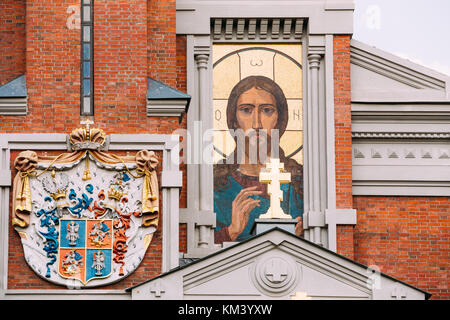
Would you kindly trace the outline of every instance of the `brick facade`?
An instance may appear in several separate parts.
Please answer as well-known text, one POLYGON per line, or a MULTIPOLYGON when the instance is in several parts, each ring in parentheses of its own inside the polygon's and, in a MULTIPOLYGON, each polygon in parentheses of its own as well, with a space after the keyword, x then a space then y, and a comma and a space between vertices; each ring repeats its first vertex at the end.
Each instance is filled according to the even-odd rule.
POLYGON ((433 299, 449 299, 448 275, 449 261, 448 257, 449 239, 448 219, 450 202, 448 197, 374 197, 352 196, 352 149, 351 124, 350 36, 334 36, 335 132, 337 208, 344 209, 357 209, 357 226, 337 225, 337 252, 362 264, 376 267, 381 271, 433 294, 433 299))
MULTIPOLYGON (((175 1, 158 1, 134 0, 131 6, 129 0, 108 1, 96 0, 94 11, 94 67, 95 97, 94 126, 104 129, 106 133, 154 133, 169 134, 178 128, 186 128, 186 118, 180 123, 177 117, 146 117, 147 75, 186 92, 186 76, 181 63, 186 60, 182 37, 178 44, 175 34, 175 1), (160 26, 155 28, 155 12, 159 12, 160 26), (166 8, 160 12, 160 6, 166 8), (158 63, 154 60, 157 55, 158 63)), ((11 11, 0 11, 0 21, 10 17, 6 24, 12 30, 2 27, 1 37, 6 37, 17 50, 10 58, 2 53, 0 63, 2 84, 25 72, 27 76, 28 116, 0 116, 0 133, 69 133, 80 125, 80 30, 67 28, 67 20, 73 13, 67 8, 74 5, 73 1, 59 1, 51 6, 40 0, 28 0, 26 8, 26 35, 24 31, 25 5, 19 6, 20 1, 0 4, 11 11)), ((66 289, 41 279, 24 261, 23 250, 17 232, 9 224, 9 240, 8 289, 66 289)), ((161 273, 162 229, 163 218, 160 223, 142 263, 134 273, 122 281, 101 289, 126 289, 161 273)), ((183 182, 180 198, 180 207, 186 207, 186 166, 182 164, 183 182)), ((18 152, 11 150, 11 169, 18 152)), ((181 251, 185 242, 185 236, 181 240, 181 251)), ((17 172, 12 168, 12 178, 17 172)), ((1 50, 6 50, 2 42, 1 50)), ((54 150, 47 155, 55 154, 54 150)))
MULTIPOLYGON (((22 42, 26 44, 22 53, 26 59, 26 68, 20 67, 16 72, 17 76, 26 72, 27 78, 28 116, 0 116, 0 132, 69 132, 80 124, 80 30, 69 30, 65 24, 70 15, 67 11, 68 7, 74 3, 70 1, 60 1, 44 10, 45 2, 38 0, 28 0, 26 4, 26 34, 18 33, 17 39, 11 34, 11 41, 19 46, 22 42)), ((3 82, 11 81, 15 76, 9 74, 7 79, 3 82)), ((1 68, 5 68, 5 64, 1 63, 1 68)), ((23 60, 17 57, 16 61, 23 60)))
POLYGON ((176 87, 177 79, 177 50, 176 27, 176 0, 171 0, 157 1, 147 0, 148 12, 148 39, 147 55, 148 65, 148 76, 164 83, 172 87, 176 87))
MULTIPOLYGON (((350 68, 350 42, 351 38, 348 34, 341 36, 334 36, 334 41, 333 45, 334 51, 334 75, 335 129, 336 194, 336 207, 339 209, 349 209, 353 208, 352 197, 352 155, 351 120, 351 91, 350 68)), ((338 225, 336 230, 337 234, 337 252, 353 260, 353 226, 338 225)))
POLYGON ((0 86, 19 76, 25 72, 25 14, 26 10, 25 6, 26 0, 4 0, 0 2, 0 44, 0 86))
MULTIPOLYGON (((351 92, 350 79, 350 35, 334 36, 335 134, 337 209, 357 209, 357 226, 337 226, 337 252, 366 265, 378 266, 381 271, 432 293, 434 298, 448 299, 450 295, 448 286, 449 244, 448 213, 450 209, 450 199, 443 197, 374 197, 352 196, 351 92)), ((186 128, 186 116, 180 124, 177 117, 146 117, 147 76, 183 91, 187 92, 186 53, 186 36, 176 36, 175 18, 175 0, 156 1, 144 0, 96 0, 94 11, 94 57, 95 105, 94 124, 109 133, 154 133, 169 134, 178 128, 186 128)), ((0 86, 26 72, 27 77, 28 111, 27 116, 0 116, 0 133, 67 133, 80 126, 80 29, 66 27, 71 14, 69 6, 79 5, 81 1, 63 0, 52 2, 37 0, 3 0, 0 5, 0 86)), ((9 224, 8 289, 66 289, 52 284, 37 276, 25 262, 19 236, 9 224)), ((118 283, 101 289, 123 289, 144 281, 161 273, 162 218, 145 257, 135 273, 118 283)), ((180 209, 187 206, 186 164, 180 164, 183 175, 183 186, 180 192, 180 209)), ((186 252, 186 225, 180 225, 180 252, 186 252)), ((11 150, 11 168, 18 151, 11 150)), ((17 172, 12 168, 13 178, 17 172)))
POLYGON ((431 293, 433 299, 450 299, 449 280, 449 256, 450 240, 449 227, 450 197, 392 197, 354 196, 354 206, 357 211, 357 224, 354 231, 354 252, 355 260, 363 264, 376 266, 383 272, 431 293))

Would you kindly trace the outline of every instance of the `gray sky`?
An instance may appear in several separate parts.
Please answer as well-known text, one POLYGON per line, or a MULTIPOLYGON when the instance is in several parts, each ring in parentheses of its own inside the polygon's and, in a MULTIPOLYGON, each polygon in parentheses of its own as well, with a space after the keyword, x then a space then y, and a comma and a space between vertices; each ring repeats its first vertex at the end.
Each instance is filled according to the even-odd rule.
POLYGON ((450 76, 450 0, 355 0, 354 31, 353 38, 367 44, 425 66, 450 76))

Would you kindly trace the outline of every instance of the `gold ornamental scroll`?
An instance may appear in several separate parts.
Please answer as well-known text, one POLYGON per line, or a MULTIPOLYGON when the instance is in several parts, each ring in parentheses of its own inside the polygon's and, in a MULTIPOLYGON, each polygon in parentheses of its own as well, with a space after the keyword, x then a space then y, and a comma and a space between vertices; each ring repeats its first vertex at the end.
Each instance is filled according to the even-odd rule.
POLYGON ((32 151, 22 151, 15 160, 14 166, 18 171, 13 183, 13 213, 12 222, 13 224, 21 227, 25 227, 29 225, 29 215, 32 209, 31 202, 31 194, 28 171, 29 172, 33 171, 36 167, 38 162, 38 157, 36 153, 32 151))
MULTIPOLYGON (((51 168, 53 164, 66 163, 74 162, 84 157, 88 158, 87 153, 91 154, 97 161, 108 164, 116 164, 120 163, 124 164, 126 170, 136 178, 144 177, 142 196, 142 208, 141 213, 143 217, 143 226, 157 226, 158 222, 159 206, 159 188, 156 171, 159 160, 153 151, 142 150, 137 152, 135 156, 120 156, 104 151, 100 150, 107 138, 102 129, 85 127, 87 128, 78 128, 71 132, 69 140, 72 146, 75 151, 63 153, 57 156, 39 156, 33 151, 24 151, 19 154, 15 161, 14 166, 18 171, 13 183, 13 211, 12 222, 13 226, 17 226, 23 228, 29 225, 32 208, 31 203, 31 193, 29 177, 36 177, 42 174, 51 168), (136 175, 130 172, 125 163, 137 163, 136 175), (39 173, 35 170, 38 163, 49 163, 48 167, 39 173)), ((83 177, 90 180, 89 167, 86 165, 83 177)))
POLYGON ((145 174, 142 193, 142 205, 143 225, 147 227, 149 226, 153 226, 157 227, 158 223, 159 201, 159 190, 157 177, 155 168, 158 164, 158 159, 153 151, 141 150, 136 155, 136 162, 139 170, 145 174))

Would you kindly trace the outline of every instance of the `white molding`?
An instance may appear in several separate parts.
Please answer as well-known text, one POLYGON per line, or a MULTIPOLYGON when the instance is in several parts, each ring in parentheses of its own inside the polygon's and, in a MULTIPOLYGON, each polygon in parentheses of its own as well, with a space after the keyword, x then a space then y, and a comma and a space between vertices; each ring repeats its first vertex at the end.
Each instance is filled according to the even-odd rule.
POLYGON ((6 169, 0 169, 0 187, 10 187, 11 185, 11 171, 6 169))
POLYGON ((402 58, 396 56, 352 39, 350 51, 352 79, 352 102, 369 103, 379 103, 383 102, 394 103, 415 103, 419 102, 450 103, 450 77, 402 58))
POLYGON ((389 121, 408 120, 416 122, 421 121, 426 123, 444 121, 450 122, 450 103, 432 103, 428 102, 416 103, 404 103, 383 104, 382 102, 366 103, 362 103, 352 102, 351 106, 352 116, 352 120, 359 121, 359 120, 382 121, 391 120, 389 121))
POLYGON ((423 132, 352 132, 352 138, 367 139, 450 139, 450 133, 434 132, 429 133, 423 132))
POLYGON ((130 300, 132 295, 124 290, 70 290, 72 289, 64 290, 33 290, 35 289, 27 290, 23 290, 9 289, 5 291, 4 300, 39 300, 43 299, 58 300, 87 300, 91 299, 102 300, 130 300))
MULTIPOLYGON (((425 292, 394 279, 382 273, 374 274, 373 269, 350 260, 331 251, 281 230, 273 229, 242 243, 236 244, 219 251, 215 254, 133 287, 126 290, 132 292, 132 299, 150 299, 154 300, 187 299, 269 300, 274 298, 286 300, 299 291, 304 292, 316 299, 390 299, 397 298, 390 295, 395 287, 401 287, 402 295, 407 299, 425 299, 425 292), (278 291, 274 291, 269 280, 262 287, 260 281, 264 276, 259 272, 264 263, 275 259, 285 261, 286 278, 293 278, 292 287, 287 286, 278 291), (151 293, 151 289, 155 283, 164 288, 164 294, 156 297, 151 293)), ((338 212, 343 216, 350 217, 354 212, 338 212)), ((346 222, 352 219, 343 218, 346 222)))
POLYGON ((361 71, 360 78, 352 77, 352 83, 358 83, 358 90, 352 90, 353 187, 353 195, 406 196, 450 196, 450 170, 450 118, 449 77, 406 60, 353 40, 351 46, 351 60, 352 66, 358 65, 370 71, 366 74, 361 70, 353 69, 352 76, 361 71), (378 84, 371 84, 371 72, 384 75, 386 79, 374 77, 378 84), (408 86, 397 86, 392 79, 408 86), (361 85, 365 80, 367 85, 361 85), (379 89, 369 89, 373 86, 379 89))
POLYGON ((378 134, 383 135, 386 139, 390 136, 393 138, 396 133, 400 137, 407 137, 404 135, 412 134, 411 138, 419 138, 419 135, 425 135, 422 137, 431 137, 434 135, 439 138, 445 138, 449 131, 449 125, 450 121, 444 118, 439 121, 417 122, 404 120, 402 121, 392 121, 380 123, 373 121, 356 121, 352 122, 352 134, 362 137, 365 134, 370 135, 374 135, 378 134))
POLYGON ((422 77, 422 81, 428 81, 431 85, 432 83, 441 88, 445 88, 445 83, 450 80, 450 76, 429 68, 423 66, 406 59, 402 58, 390 53, 369 45, 357 40, 353 39, 351 41, 351 55, 365 57, 381 64, 385 64, 392 67, 392 69, 396 68, 400 70, 404 71, 405 75, 408 74, 418 79, 422 77))
POLYGON ((231 41, 238 42, 250 43, 254 42, 258 43, 262 40, 269 40, 279 42, 288 42, 297 41, 301 39, 303 32, 304 20, 301 18, 285 18, 281 19, 271 18, 228 18, 224 19, 220 18, 212 18, 211 21, 212 36, 215 43, 227 42, 231 41))
POLYGON ((213 211, 213 166, 197 158, 203 156, 209 149, 212 156, 212 143, 203 140, 203 133, 213 127, 212 100, 212 41, 209 29, 207 35, 187 34, 187 92, 191 97, 190 107, 187 116, 187 129, 194 138, 198 137, 197 141, 191 141, 191 146, 187 146, 191 155, 192 163, 187 165, 187 208, 180 209, 180 223, 187 223, 187 252, 183 257, 190 258, 200 258, 217 250, 218 246, 214 244, 215 215, 213 211))
POLYGON ((326 34, 353 34, 353 0, 342 0, 333 4, 328 0, 300 1, 269 0, 263 1, 259 1, 245 0, 247 1, 223 0, 219 1, 209 0, 200 1, 196 0, 178 0, 176 4, 177 18, 176 34, 199 35, 210 35, 210 18, 232 19, 247 18, 251 19, 266 18, 282 19, 285 18, 304 18, 310 20, 309 33, 321 35, 326 34))
POLYGON ((188 103, 187 99, 157 99, 159 100, 151 99, 147 99, 147 116, 154 116, 158 117, 165 116, 175 116, 181 118, 184 114, 186 110, 187 103, 188 103))
POLYGON ((27 114, 27 97, 11 98, 0 97, 0 115, 11 116, 23 116, 27 114))
MULTIPOLYGON (((182 183, 182 175, 179 169, 179 135, 145 134, 110 134, 109 139, 109 150, 136 150, 146 149, 163 151, 162 164, 162 174, 165 178, 162 188, 162 198, 164 214, 162 215, 163 227, 162 272, 178 267, 179 252, 179 190, 182 183), (174 179, 167 183, 167 177, 174 179)), ((55 150, 68 151, 67 134, 36 134, 0 134, 0 170, 11 173, 10 164, 10 150, 55 150)), ((8 265, 9 211, 10 185, 0 185, 0 225, 2 229, 0 237, 0 297, 11 294, 25 298, 29 298, 35 293, 30 291, 31 296, 21 294, 22 291, 11 291, 7 289, 8 277, 8 265)), ((73 294, 74 290, 60 290, 61 298, 69 292, 73 294)), ((101 295, 105 295, 108 291, 94 291, 101 295)), ((112 289, 112 293, 117 291, 112 289)))
POLYGON ((354 196, 405 196, 428 197, 446 197, 450 196, 450 183, 441 183, 441 184, 433 182, 429 183, 411 182, 405 183, 402 181, 384 181, 380 183, 379 181, 353 181, 352 191, 354 196))

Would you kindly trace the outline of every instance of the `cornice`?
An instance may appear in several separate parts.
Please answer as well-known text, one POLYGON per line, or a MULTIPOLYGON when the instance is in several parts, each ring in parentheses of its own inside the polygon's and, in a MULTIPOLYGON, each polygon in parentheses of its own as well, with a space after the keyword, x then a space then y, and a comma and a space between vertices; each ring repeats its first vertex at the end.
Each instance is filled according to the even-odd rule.
POLYGON ((352 132, 352 138, 365 139, 450 139, 450 133, 441 133, 425 132, 427 133, 419 132, 352 132))

